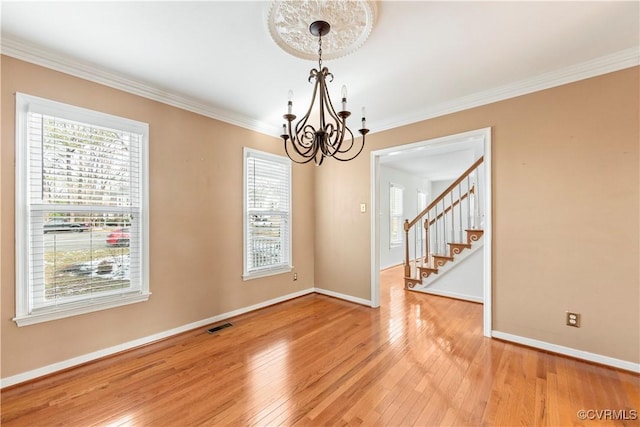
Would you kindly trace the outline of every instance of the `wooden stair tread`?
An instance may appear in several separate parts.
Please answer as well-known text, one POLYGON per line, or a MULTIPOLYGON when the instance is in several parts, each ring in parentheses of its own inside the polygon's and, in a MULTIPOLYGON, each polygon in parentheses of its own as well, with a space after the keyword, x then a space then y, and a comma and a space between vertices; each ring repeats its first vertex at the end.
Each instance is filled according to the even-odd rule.
POLYGON ((422 283, 422 281, 423 280, 410 277, 404 277, 405 288, 407 289, 412 288, 417 285, 422 283))
POLYGON ((470 249, 473 245, 470 243, 448 243, 450 251, 450 256, 453 257, 460 254, 461 253, 466 249, 470 249))
POLYGON ((477 241, 483 235, 484 231, 480 229, 469 229, 465 230, 467 234, 467 241, 470 245, 473 242, 477 241))
MULTIPOLYGON (((410 270, 408 265, 405 265, 405 275, 404 279, 405 289, 412 289, 417 285, 421 285, 423 280, 433 274, 438 274, 439 270, 439 267, 443 267, 447 262, 453 262, 455 255, 459 255, 463 250, 472 248, 474 242, 478 241, 483 234, 485 230, 477 229, 466 229, 465 231, 467 235, 467 242, 458 242, 446 243, 449 247, 450 255, 431 254, 432 262, 433 266, 416 266, 418 273, 418 277, 416 278, 407 276, 410 270)), ((430 255, 427 255, 424 260, 427 261, 430 255)))
POLYGON ((418 266, 418 271, 420 272, 419 276, 421 280, 428 277, 432 274, 438 274, 438 268, 436 267, 432 267, 418 266))
POLYGON ((432 255, 433 258, 440 258, 445 259, 451 261, 455 258, 454 257, 445 255, 432 255))

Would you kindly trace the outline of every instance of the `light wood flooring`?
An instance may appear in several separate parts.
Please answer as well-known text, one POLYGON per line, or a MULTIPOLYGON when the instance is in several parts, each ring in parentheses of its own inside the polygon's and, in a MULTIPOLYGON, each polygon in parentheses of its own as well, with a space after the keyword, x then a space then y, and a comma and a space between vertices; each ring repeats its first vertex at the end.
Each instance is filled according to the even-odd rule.
POLYGON ((313 294, 231 319, 233 326, 210 336, 204 328, 32 382, 8 388, 1 393, 1 426, 62 425, 86 426, 101 425, 189 426, 194 425, 288 425, 471 426, 488 425, 515 426, 640 425, 633 415, 640 409, 640 377, 634 374, 482 337, 482 305, 402 290, 402 267, 382 272, 382 307, 376 310, 317 294, 313 294), (614 421, 579 420, 579 410, 591 410, 589 417, 598 417, 596 411, 611 410, 609 418, 628 418, 614 421))

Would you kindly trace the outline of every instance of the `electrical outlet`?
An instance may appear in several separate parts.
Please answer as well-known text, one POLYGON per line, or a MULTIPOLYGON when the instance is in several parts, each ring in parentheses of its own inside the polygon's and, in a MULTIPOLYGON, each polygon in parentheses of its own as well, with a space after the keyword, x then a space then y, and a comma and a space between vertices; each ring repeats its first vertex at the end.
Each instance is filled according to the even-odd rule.
POLYGON ((293 273, 293 281, 297 281, 298 277, 297 279, 297 273, 293 273))
POLYGON ((576 328, 580 327, 580 313, 575 313, 566 311, 566 324, 567 326, 576 327, 576 328))

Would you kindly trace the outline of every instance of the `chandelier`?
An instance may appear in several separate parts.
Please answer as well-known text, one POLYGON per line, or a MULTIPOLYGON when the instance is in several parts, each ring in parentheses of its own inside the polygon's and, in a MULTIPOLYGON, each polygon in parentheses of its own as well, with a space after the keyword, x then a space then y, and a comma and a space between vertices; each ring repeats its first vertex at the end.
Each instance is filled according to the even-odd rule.
POLYGON ((292 114, 292 91, 289 91, 288 112, 282 117, 288 122, 283 124, 283 132, 281 136, 287 156, 296 163, 309 163, 312 159, 317 166, 321 165, 325 157, 331 157, 340 161, 349 161, 358 156, 364 148, 365 136, 370 130, 366 129, 365 108, 362 108, 362 127, 358 132, 363 136, 357 143, 352 132, 346 125, 347 118, 352 114, 347 109, 347 95, 346 86, 342 86, 341 111, 336 112, 329 95, 326 83, 333 81, 333 76, 328 69, 322 65, 322 37, 330 32, 330 24, 324 21, 315 21, 310 25, 309 30, 312 35, 318 37, 318 68, 311 69, 308 81, 316 80, 310 105, 306 113, 297 123, 293 125, 296 115, 292 114), (318 98, 318 107, 319 117, 317 122, 308 121, 318 98))

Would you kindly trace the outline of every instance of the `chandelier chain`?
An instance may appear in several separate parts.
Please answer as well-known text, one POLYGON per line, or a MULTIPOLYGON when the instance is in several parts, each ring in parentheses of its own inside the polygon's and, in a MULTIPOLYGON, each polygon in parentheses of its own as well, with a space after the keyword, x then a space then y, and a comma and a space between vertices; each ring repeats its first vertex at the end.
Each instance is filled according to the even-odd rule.
POLYGON ((323 70, 322 69, 322 37, 320 34, 319 39, 319 48, 318 52, 319 60, 319 71, 323 70))

